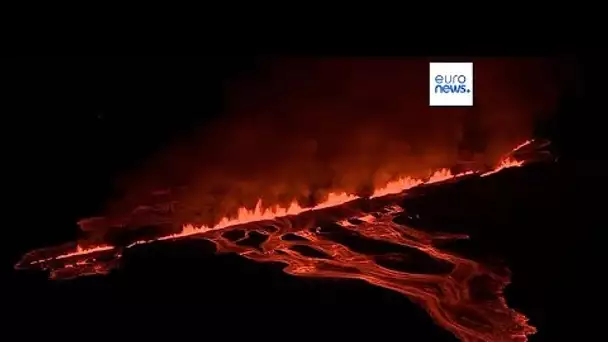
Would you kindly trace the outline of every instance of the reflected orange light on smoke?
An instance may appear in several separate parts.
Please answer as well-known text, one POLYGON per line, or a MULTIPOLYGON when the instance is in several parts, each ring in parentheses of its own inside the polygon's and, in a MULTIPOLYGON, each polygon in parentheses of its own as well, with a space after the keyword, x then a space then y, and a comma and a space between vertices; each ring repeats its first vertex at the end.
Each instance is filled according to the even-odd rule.
MULTIPOLYGON (((249 209, 242 207, 238 209, 236 215, 232 217, 224 217, 220 222, 213 226, 185 224, 180 233, 172 234, 149 240, 142 240, 131 243, 127 248, 155 241, 175 239, 194 235, 238 225, 259 221, 270 220, 281 217, 299 214, 308 211, 326 208, 343 204, 361 198, 354 195, 343 193, 330 193, 326 200, 313 207, 303 208, 294 200, 287 208, 277 207, 264 208, 261 198, 257 203, 254 209, 249 209)), ((402 192, 420 185, 436 183, 476 173, 471 171, 456 174, 452 174, 449 169, 441 169, 434 172, 425 180, 405 176, 390 182, 382 188, 376 189, 370 197, 374 198, 402 192)), ((522 166, 524 162, 515 160, 511 154, 532 143, 532 140, 528 140, 515 148, 503 158, 493 170, 479 175, 484 177, 498 172, 507 168, 522 166)), ((75 251, 58 256, 52 259, 62 259, 78 255, 90 254, 101 251, 113 249, 113 246, 101 245, 86 248, 77 246, 75 251)), ((44 259, 32 263, 38 263, 50 260, 44 259)))

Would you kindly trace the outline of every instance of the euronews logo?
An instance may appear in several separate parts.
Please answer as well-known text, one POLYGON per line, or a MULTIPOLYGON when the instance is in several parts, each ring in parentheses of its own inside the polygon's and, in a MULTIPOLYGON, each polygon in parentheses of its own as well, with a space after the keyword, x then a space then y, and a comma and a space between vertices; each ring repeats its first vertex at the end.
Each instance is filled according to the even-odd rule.
POLYGON ((470 93, 471 89, 467 87, 467 77, 464 75, 436 75, 435 78, 435 93, 455 93, 459 94, 464 93, 470 93))
POLYGON ((473 106, 473 63, 430 63, 430 85, 429 94, 430 106, 473 106))

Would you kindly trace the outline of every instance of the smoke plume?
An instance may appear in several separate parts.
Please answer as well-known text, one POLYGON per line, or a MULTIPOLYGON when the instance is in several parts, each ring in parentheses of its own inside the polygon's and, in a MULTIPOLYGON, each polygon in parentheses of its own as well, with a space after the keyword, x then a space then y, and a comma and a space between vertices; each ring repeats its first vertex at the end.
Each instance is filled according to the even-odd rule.
MULTIPOLYGON (((110 204, 109 212, 135 207, 144 195, 155 189, 186 185, 178 200, 185 206, 197 211, 206 220, 214 220, 232 212, 239 206, 253 206, 259 197, 268 205, 285 204, 296 198, 301 204, 312 204, 333 190, 363 194, 399 175, 423 176, 433 169, 451 166, 458 159, 458 146, 463 137, 463 117, 471 108, 441 108, 428 106, 428 60, 378 59, 292 59, 265 61, 254 75, 245 76, 226 85, 223 119, 201 128, 196 135, 181 138, 180 142, 167 148, 136 172, 123 178, 118 185, 126 195, 110 204)), ((485 159, 491 165, 500 155, 530 136, 536 119, 554 107, 558 90, 550 65, 542 60, 475 60, 475 105, 486 141, 485 159)))

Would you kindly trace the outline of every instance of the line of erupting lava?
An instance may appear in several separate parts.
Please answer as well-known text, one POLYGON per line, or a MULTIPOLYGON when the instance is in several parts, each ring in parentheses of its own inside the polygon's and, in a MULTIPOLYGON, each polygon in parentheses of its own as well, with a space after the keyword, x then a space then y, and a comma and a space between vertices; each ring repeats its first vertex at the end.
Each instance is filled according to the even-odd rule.
MULTIPOLYGON (((149 240, 141 240, 132 243, 125 248, 156 241, 181 238, 224 228, 258 221, 275 219, 281 217, 300 214, 307 211, 318 210, 343 204, 361 198, 352 194, 340 193, 330 193, 325 201, 312 207, 302 208, 295 200, 286 208, 277 207, 263 208, 261 198, 257 203, 254 209, 248 209, 244 207, 239 208, 235 217, 224 217, 219 223, 210 227, 205 225, 197 226, 190 224, 185 224, 180 233, 172 234, 149 240)), ((434 172, 426 181, 406 176, 390 182, 385 186, 375 190, 370 198, 374 198, 399 193, 420 185, 436 183, 468 175, 475 174, 471 171, 454 174, 448 169, 441 169, 434 172)), ((512 156, 513 153, 533 142, 533 140, 528 140, 516 147, 500 161, 497 167, 490 171, 480 174, 483 177, 496 173, 506 168, 522 166, 524 162, 515 160, 512 156)), ((113 246, 103 245, 84 247, 77 245, 75 251, 64 254, 51 258, 39 260, 31 263, 38 263, 54 259, 63 259, 71 256, 95 253, 100 251, 113 249, 113 246)))
MULTIPOLYGON (((16 267, 25 268, 38 264, 44 269, 51 269, 51 278, 64 278, 92 274, 104 274, 117 265, 123 249, 160 240, 176 239, 199 234, 216 245, 218 252, 233 252, 258 262, 280 262, 286 264, 284 272, 297 276, 357 279, 403 294, 423 307, 437 323, 464 341, 527 341, 527 336, 536 332, 535 328, 527 324, 527 318, 507 306, 502 291, 511 279, 508 270, 492 270, 482 264, 438 248, 435 242, 468 239, 467 235, 420 231, 407 226, 408 220, 412 219, 404 209, 394 204, 386 205, 394 199, 374 200, 373 210, 366 212, 356 209, 358 214, 331 224, 318 224, 298 214, 341 205, 361 198, 353 195, 333 193, 323 203, 311 208, 304 208, 294 202, 286 208, 264 209, 260 200, 252 211, 241 207, 234 218, 226 217, 214 226, 184 225, 180 233, 135 242, 125 246, 98 245, 86 248, 76 244, 76 250, 65 252, 42 250, 28 253, 16 267), (242 243, 256 233, 265 238, 256 248, 242 243), (109 252, 113 259, 103 261, 97 256, 109 252), (39 258, 50 254, 56 255, 48 258, 39 258)), ((522 166, 523 162, 516 159, 513 154, 533 142, 527 141, 510 152, 493 170, 483 173, 468 172, 455 174, 446 169, 435 172, 426 180, 402 177, 373 192, 372 198, 402 193, 406 190, 425 184, 435 183, 472 174, 488 176, 506 168, 522 166)))

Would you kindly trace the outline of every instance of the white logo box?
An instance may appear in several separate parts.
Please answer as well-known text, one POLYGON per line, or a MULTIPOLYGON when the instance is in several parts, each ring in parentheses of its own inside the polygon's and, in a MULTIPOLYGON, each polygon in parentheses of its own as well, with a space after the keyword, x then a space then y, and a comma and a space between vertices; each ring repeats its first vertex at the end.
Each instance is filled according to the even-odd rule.
POLYGON ((473 96, 474 92, 473 75, 473 63, 434 63, 432 61, 429 65, 429 106, 473 106, 473 96))

